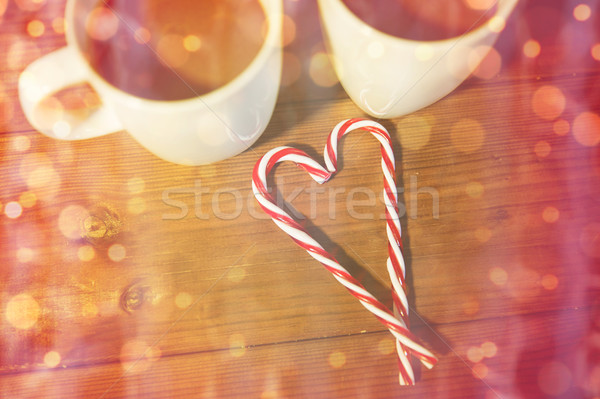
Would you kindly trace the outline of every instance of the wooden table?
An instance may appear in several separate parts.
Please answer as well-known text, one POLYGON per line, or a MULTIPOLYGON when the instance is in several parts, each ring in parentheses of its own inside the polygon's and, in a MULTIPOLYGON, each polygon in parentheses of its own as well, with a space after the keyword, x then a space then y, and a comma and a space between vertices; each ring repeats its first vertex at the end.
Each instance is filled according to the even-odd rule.
MULTIPOLYGON (((8 398, 241 397, 255 398, 328 397, 369 398, 591 398, 600 396, 600 144, 600 6, 589 0, 590 18, 577 2, 522 1, 508 22, 494 50, 477 73, 444 99, 411 115, 382 122, 393 136, 397 161, 413 330, 440 358, 433 370, 421 370, 416 387, 400 387, 392 335, 317 263, 263 215, 250 194, 251 169, 260 156, 277 145, 295 144, 319 159, 328 131, 342 119, 364 115, 346 96, 325 59, 315 0, 285 0, 287 44, 280 97, 268 129, 252 148, 231 159, 207 166, 189 167, 163 162, 139 146, 126 132, 80 142, 60 142, 41 135, 26 122, 18 102, 16 87, 19 73, 34 59, 64 45, 62 29, 63 0, 9 0, 0 27, 0 126, 2 227, 0 241, 0 396, 8 398)), ((387 257, 377 142, 366 133, 353 133, 343 140, 343 170, 320 190, 301 169, 289 164, 277 168, 275 178, 279 192, 304 219, 309 230, 376 296, 389 305, 391 298, 385 263, 387 257)))

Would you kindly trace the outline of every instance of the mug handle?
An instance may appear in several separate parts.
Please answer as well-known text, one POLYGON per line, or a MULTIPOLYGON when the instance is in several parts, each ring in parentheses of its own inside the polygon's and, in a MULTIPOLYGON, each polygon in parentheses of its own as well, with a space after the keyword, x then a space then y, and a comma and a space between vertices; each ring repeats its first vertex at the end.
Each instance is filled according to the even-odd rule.
POLYGON ((93 110, 83 119, 71 124, 67 122, 57 126, 57 120, 54 125, 45 118, 40 111, 41 102, 49 96, 67 87, 88 81, 88 67, 72 47, 67 46, 45 55, 32 63, 19 76, 18 88, 20 102, 25 115, 30 124, 37 130, 53 138, 65 140, 80 140, 104 135, 122 130, 123 127, 113 109, 103 102, 97 109, 93 110))

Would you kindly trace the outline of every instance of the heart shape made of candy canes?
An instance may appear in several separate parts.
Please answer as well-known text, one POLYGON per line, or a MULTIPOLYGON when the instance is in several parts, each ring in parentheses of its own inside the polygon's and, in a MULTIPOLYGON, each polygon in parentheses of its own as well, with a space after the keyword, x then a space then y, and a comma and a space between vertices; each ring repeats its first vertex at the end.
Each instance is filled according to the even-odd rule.
POLYGON ((289 235, 300 246, 332 273, 337 280, 386 326, 396 339, 396 346, 399 363, 399 381, 401 385, 414 385, 415 379, 410 356, 416 357, 428 368, 433 367, 437 361, 436 357, 422 345, 419 341, 408 329, 408 313, 409 309, 406 291, 405 276, 406 272, 402 252, 401 228, 398 211, 398 197, 395 179, 395 162, 390 135, 382 125, 373 121, 355 118, 340 122, 330 133, 324 151, 326 169, 303 151, 295 148, 284 146, 275 148, 266 153, 256 164, 253 171, 252 182, 253 192, 262 209, 272 218, 276 225, 289 235), (278 162, 291 161, 307 171, 319 185, 326 182, 337 172, 338 142, 345 134, 358 129, 369 131, 381 144, 381 161, 384 178, 383 196, 386 209, 386 229, 388 240, 388 250, 387 269, 392 283, 393 313, 371 294, 329 253, 305 231, 303 227, 276 204, 267 187, 267 175, 278 162))

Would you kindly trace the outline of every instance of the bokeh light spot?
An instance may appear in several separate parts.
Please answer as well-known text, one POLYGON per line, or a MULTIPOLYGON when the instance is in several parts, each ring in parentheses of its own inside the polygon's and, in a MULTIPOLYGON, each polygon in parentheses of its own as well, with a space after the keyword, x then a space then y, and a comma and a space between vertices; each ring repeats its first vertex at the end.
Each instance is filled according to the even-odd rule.
POLYGON ((186 292, 180 292, 176 295, 175 300, 175 304, 178 308, 183 309, 185 309, 192 305, 193 301, 193 299, 192 295, 186 292))
POLYGON ((554 223, 559 219, 560 213, 558 209, 554 207, 550 206, 548 206, 543 210, 542 215, 543 220, 548 223, 554 223))
POLYGON ((533 110, 540 118, 548 120, 553 120, 560 116, 565 109, 566 101, 565 96, 559 88, 549 85, 545 85, 536 90, 532 98, 532 104, 533 110))
POLYGON ((298 57, 294 54, 290 52, 286 51, 283 54, 283 67, 281 79, 281 85, 284 87, 290 86, 300 78, 302 71, 302 66, 300 61, 298 57))
POLYGON ((67 121, 61 120, 56 122, 55 122, 52 127, 52 132, 59 138, 64 139, 68 137, 71 132, 71 126, 67 121))
POLYGON ((82 237, 82 223, 89 215, 88 211, 84 207, 77 205, 69 205, 62 210, 59 216, 58 225, 59 229, 64 236, 70 239, 77 239, 82 237))
POLYGON ((340 368, 344 366, 346 362, 346 356, 343 352, 339 351, 333 351, 328 357, 328 361, 329 365, 333 368, 340 368))
POLYGON ((492 236, 492 232, 489 228, 483 227, 481 227, 476 229, 474 233, 475 237, 479 242, 484 243, 490 240, 492 236))
POLYGON ((486 46, 478 46, 469 53, 468 59, 469 69, 473 71, 473 75, 482 79, 491 79, 496 76, 500 72, 502 61, 501 57, 498 51, 492 47, 486 46))
POLYGON ((78 253, 77 251, 78 258, 82 261, 86 262, 91 260, 95 257, 95 252, 94 248, 88 245, 83 245, 78 248, 78 253))
POLYGON ((295 40, 296 36, 296 24, 293 18, 285 14, 284 13, 282 23, 282 46, 287 46, 295 40))
POLYGON ((478 198, 482 196, 484 192, 484 187, 481 183, 477 182, 469 182, 466 186, 465 190, 468 196, 472 197, 473 198, 478 198))
POLYGON ((538 41, 531 39, 530 38, 523 46, 523 53, 526 57, 533 58, 537 57, 540 53, 541 51, 541 47, 538 41))
POLYGON ((482 349, 479 347, 470 347, 467 351, 466 355, 467 355, 468 360, 474 363, 479 363, 483 358, 484 357, 482 349))
POLYGON ((151 38, 151 34, 149 30, 144 27, 140 27, 135 30, 134 35, 134 40, 139 44, 145 44, 149 42, 151 38))
POLYGON ((88 14, 85 24, 86 31, 91 38, 96 40, 105 41, 113 37, 116 33, 119 27, 119 19, 111 10, 105 7, 97 7, 88 14))
POLYGON ((129 179, 128 178, 127 185, 128 191, 132 194, 139 194, 143 192, 145 187, 145 182, 142 178, 138 177, 134 177, 129 179))
POLYGON ((61 361, 61 357, 59 353, 55 351, 48 351, 44 356, 43 361, 46 366, 50 368, 54 368, 59 365, 61 361))
POLYGON ((538 372, 538 385, 542 392, 548 395, 555 396, 561 395, 567 391, 571 385, 572 379, 571 372, 567 366, 561 362, 556 361, 552 361, 545 364, 538 372))
POLYGON ((487 342, 482 343, 481 348, 483 356, 487 358, 491 358, 495 356, 497 353, 497 349, 498 349, 495 343, 490 341, 485 341, 487 342))
POLYGON ((82 306, 82 315, 85 317, 94 317, 98 315, 99 311, 99 309, 97 305, 93 303, 87 302, 89 303, 84 303, 82 306))
POLYGON ((31 144, 30 139, 26 136, 25 136, 20 135, 13 138, 12 143, 13 149, 19 152, 23 152, 28 150, 29 149, 31 144))
POLYGON ((478 363, 473 366, 472 371, 473 376, 480 379, 483 379, 487 377, 489 371, 488 366, 482 363, 478 363))
POLYGON ((473 152, 479 149, 483 144, 485 136, 485 131, 482 125, 477 120, 466 118, 464 118, 453 124, 450 134, 453 146, 459 151, 464 152, 473 152))
POLYGON ((469 315, 467 316, 472 316, 478 313, 480 309, 480 305, 478 300, 477 297, 473 296, 467 296, 462 303, 462 307, 464 314, 469 315))
POLYGON ((557 277, 555 275, 551 274, 547 274, 543 276, 542 275, 541 283, 543 288, 550 291, 556 289, 558 286, 559 281, 557 277))
POLYGON ((21 216, 23 210, 21 205, 17 202, 13 201, 9 202, 5 205, 5 207, 4 212, 7 217, 13 219, 15 219, 21 216))
POLYGON ((51 25, 55 33, 60 34, 64 34, 65 30, 65 19, 62 17, 57 17, 52 20, 51 25))
POLYGON ((146 342, 138 339, 133 339, 128 341, 121 347, 120 358, 121 365, 125 372, 130 373, 138 373, 146 370, 150 367, 149 358, 149 354, 152 352, 146 342))
POLYGON ((600 61, 600 43, 597 43, 592 46, 590 51, 592 56, 595 60, 600 61))
POLYGON ((507 273, 503 268, 499 267, 495 267, 489 270, 489 278, 491 282, 498 286, 503 286, 507 283, 508 279, 508 275, 507 273))
POLYGON ((232 268, 231 268, 227 275, 227 278, 231 281, 237 283, 237 282, 241 282, 246 276, 246 270, 242 267, 237 266, 232 268))
POLYGON ((23 208, 29 208, 34 207, 37 201, 37 197, 34 192, 28 191, 24 191, 19 197, 19 202, 23 208))
POLYGON ((378 342, 378 350, 381 354, 385 355, 389 355, 395 351, 395 342, 393 339, 389 338, 384 338, 378 342))
POLYGON ((191 34, 186 36, 183 39, 183 45, 186 50, 190 52, 194 52, 200 49, 202 45, 202 41, 201 40, 198 36, 191 34))
POLYGON ((558 135, 563 136, 567 134, 570 130, 570 126, 569 122, 563 119, 557 119, 553 124, 553 131, 558 135))
POLYGON ((337 77, 333 69, 328 56, 325 52, 319 51, 314 54, 310 59, 309 70, 309 74, 314 83, 318 86, 325 87, 331 87, 338 83, 337 77))
POLYGON ((574 18, 578 21, 585 21, 590 18, 591 14, 591 8, 586 4, 578 4, 573 10, 573 14, 574 18))
POLYGON ((126 256, 126 250, 124 246, 120 244, 114 244, 109 247, 108 252, 108 256, 111 260, 115 262, 119 262, 123 260, 126 256))
POLYGON ((411 150, 418 150, 425 146, 430 141, 432 126, 426 117, 414 115, 409 115, 402 118, 398 124, 397 129, 399 133, 402 146, 411 150))
POLYGON ((245 338, 242 334, 236 333, 230 336, 229 341, 229 352, 232 357, 242 357, 246 352, 246 347, 245 338))
POLYGON ((139 214, 143 213, 146 209, 146 204, 145 200, 141 197, 133 197, 127 201, 127 208, 129 212, 136 215, 139 214))
POLYGON ((34 251, 31 249, 26 247, 22 247, 17 250, 16 255, 18 261, 22 263, 27 263, 33 260, 34 255, 34 251))
POLYGON ((536 143, 534 147, 534 151, 537 156, 541 158, 545 158, 546 157, 551 153, 551 147, 550 145, 547 141, 541 140, 536 143))
POLYGON ((26 293, 21 293, 11 298, 6 305, 5 316, 10 325, 18 329, 28 329, 34 326, 37 322, 40 315, 40 307, 36 300, 30 295, 26 293))
POLYGON ((156 47, 156 50, 162 63, 171 68, 177 68, 183 66, 187 61, 189 57, 189 53, 184 46, 184 40, 182 36, 174 34, 168 34, 161 37, 156 47))
POLYGON ((582 145, 592 147, 600 143, 600 116, 591 112, 583 112, 576 117, 573 123, 573 129, 572 129, 575 140, 582 145))
POLYGON ((39 20, 33 20, 28 23, 26 28, 29 35, 33 37, 39 37, 43 35, 45 31, 45 26, 43 22, 39 20))
POLYGON ((592 222, 582 228, 580 234, 579 241, 580 247, 585 254, 590 257, 596 258, 600 258, 600 223, 592 222))

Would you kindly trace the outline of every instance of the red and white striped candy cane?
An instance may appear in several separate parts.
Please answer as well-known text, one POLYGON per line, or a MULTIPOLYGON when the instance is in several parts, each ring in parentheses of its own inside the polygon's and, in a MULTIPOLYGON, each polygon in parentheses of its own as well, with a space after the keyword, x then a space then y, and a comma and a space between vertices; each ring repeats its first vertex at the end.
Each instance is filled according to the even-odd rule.
POLYGON ((266 153, 256 164, 253 171, 252 183, 254 195, 264 211, 271 216, 274 222, 313 257, 317 260, 369 310, 385 325, 395 337, 400 369, 399 380, 401 385, 414 385, 414 374, 410 360, 410 355, 415 356, 429 369, 438 361, 433 354, 422 345, 416 337, 412 335, 408 329, 408 302, 405 289, 405 265, 402 254, 401 230, 397 205, 397 191, 395 179, 395 161, 389 134, 383 126, 373 121, 362 119, 350 119, 340 122, 330 133, 324 152, 327 170, 301 150, 289 147, 278 147, 266 153), (278 206, 268 190, 267 183, 267 175, 276 164, 285 161, 292 161, 307 171, 312 178, 320 184, 329 180, 337 172, 337 143, 344 135, 356 129, 362 129, 370 132, 381 142, 382 167, 384 178, 383 196, 386 207, 388 250, 387 268, 392 282, 392 292, 394 309, 393 313, 364 288, 343 266, 303 229, 291 216, 278 206))

